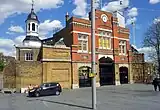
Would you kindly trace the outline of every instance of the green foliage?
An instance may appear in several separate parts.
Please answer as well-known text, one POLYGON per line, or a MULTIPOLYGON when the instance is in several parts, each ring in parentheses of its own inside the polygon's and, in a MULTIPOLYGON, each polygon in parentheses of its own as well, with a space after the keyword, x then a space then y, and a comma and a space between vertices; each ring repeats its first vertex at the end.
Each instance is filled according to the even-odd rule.
POLYGON ((3 70, 5 66, 3 61, 0 61, 0 71, 4 71, 3 70))

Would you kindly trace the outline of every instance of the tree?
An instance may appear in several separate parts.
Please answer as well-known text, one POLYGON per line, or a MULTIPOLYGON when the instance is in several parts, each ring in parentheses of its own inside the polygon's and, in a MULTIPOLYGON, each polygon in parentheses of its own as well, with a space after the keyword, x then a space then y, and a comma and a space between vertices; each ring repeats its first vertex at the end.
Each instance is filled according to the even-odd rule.
POLYGON ((4 67, 5 66, 3 61, 0 61, 0 72, 3 71, 4 67))
POLYGON ((152 53, 149 55, 150 57, 151 58, 155 60, 153 61, 157 63, 157 70, 159 75, 160 73, 160 19, 155 19, 152 25, 150 26, 145 34, 144 42, 144 46, 147 47, 151 47, 153 49, 153 53, 152 53))

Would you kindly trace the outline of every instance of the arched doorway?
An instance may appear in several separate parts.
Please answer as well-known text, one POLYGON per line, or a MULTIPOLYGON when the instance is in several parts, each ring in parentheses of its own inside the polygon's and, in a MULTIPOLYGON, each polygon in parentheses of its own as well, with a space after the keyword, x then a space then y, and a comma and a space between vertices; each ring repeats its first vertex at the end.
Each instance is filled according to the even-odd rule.
POLYGON ((87 66, 83 66, 79 68, 79 87, 90 87, 91 85, 91 77, 90 79, 89 74, 91 70, 91 68, 87 66))
POLYGON ((119 71, 120 73, 120 83, 123 84, 128 84, 128 68, 126 67, 120 67, 119 71))
POLYGON ((99 60, 99 70, 100 80, 100 84, 101 86, 106 85, 111 85, 115 84, 115 80, 114 67, 114 63, 112 59, 108 57, 107 58, 103 57, 100 59, 99 60))

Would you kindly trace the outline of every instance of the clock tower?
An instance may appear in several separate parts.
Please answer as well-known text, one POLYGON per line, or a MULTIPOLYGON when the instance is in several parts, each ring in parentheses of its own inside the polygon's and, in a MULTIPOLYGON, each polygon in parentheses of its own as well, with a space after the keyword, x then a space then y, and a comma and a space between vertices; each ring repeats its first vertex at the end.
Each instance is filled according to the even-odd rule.
POLYGON ((101 17, 102 21, 106 23, 108 19, 107 15, 106 14, 102 14, 101 17))

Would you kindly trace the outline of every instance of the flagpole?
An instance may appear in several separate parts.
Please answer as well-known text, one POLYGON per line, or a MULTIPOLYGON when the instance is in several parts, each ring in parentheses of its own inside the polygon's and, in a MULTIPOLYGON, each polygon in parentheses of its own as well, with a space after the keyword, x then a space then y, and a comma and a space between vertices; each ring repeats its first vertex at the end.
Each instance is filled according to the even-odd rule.
POLYGON ((101 0, 101 4, 100 2, 101 6, 100 10, 101 9, 102 9, 103 6, 102 5, 103 1, 102 3, 102 0, 101 0))

